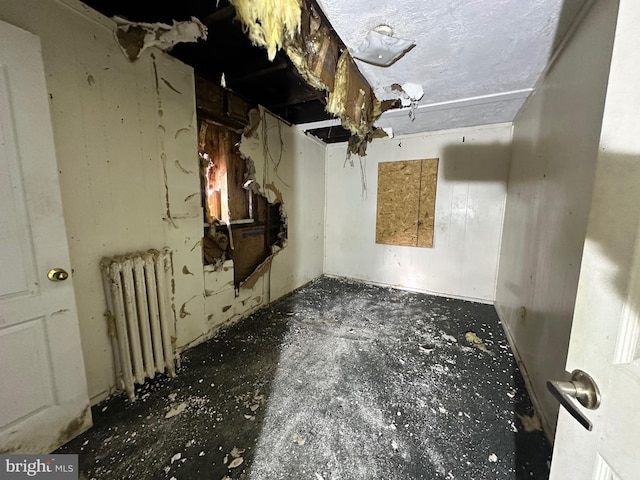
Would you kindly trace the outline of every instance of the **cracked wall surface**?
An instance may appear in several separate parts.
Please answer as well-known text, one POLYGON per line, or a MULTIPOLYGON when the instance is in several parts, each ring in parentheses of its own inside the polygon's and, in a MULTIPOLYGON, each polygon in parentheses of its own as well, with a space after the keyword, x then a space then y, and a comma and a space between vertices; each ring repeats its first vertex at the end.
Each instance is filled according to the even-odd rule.
POLYGON ((260 143, 249 142, 259 178, 265 178, 281 191, 288 210, 289 229, 296 236, 281 257, 274 260, 269 273, 238 297, 226 288, 226 271, 214 274, 203 269, 201 246, 203 228, 194 99, 193 69, 155 48, 146 49, 134 63, 125 58, 113 36, 114 22, 72 0, 29 0, 0 4, 0 19, 38 35, 41 39, 67 233, 88 386, 93 404, 112 393, 115 381, 100 266, 101 258, 168 246, 173 257, 173 307, 178 347, 183 349, 212 334, 216 327, 322 274, 324 146, 287 127, 282 125, 285 151, 278 173, 291 187, 285 187, 269 168, 264 171, 260 143), (303 177, 302 171, 312 172, 313 178, 303 177), (307 197, 305 192, 313 192, 317 197, 307 197), (309 234, 316 240, 306 244, 309 234))

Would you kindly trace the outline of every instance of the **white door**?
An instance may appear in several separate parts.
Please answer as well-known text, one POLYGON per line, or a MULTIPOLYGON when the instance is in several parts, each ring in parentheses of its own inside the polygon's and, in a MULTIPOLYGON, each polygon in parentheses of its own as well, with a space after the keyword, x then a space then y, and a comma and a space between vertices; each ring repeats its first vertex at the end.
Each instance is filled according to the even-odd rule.
POLYGON ((595 410, 580 409, 593 425, 592 431, 587 431, 562 408, 559 417, 550 477, 554 480, 634 480, 640 478, 640 180, 640 4, 637 0, 620 0, 616 33, 603 121, 592 204, 583 257, 566 370, 580 369, 592 376, 601 392, 601 405, 595 410))
POLYGON ((48 453, 91 426, 91 419, 72 280, 54 281, 48 279, 48 272, 56 267, 71 272, 60 194, 49 109, 39 37, 0 21, 0 374, 0 453, 48 453))

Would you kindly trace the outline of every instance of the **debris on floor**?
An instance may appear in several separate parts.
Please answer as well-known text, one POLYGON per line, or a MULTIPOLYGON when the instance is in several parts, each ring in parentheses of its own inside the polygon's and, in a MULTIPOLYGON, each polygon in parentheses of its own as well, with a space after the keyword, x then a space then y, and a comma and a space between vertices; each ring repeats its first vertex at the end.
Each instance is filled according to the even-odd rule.
POLYGON ((176 378, 159 377, 137 389, 138 401, 133 404, 121 394, 93 407, 94 427, 60 449, 57 453, 79 453, 81 473, 88 479, 215 479, 288 480, 292 479, 355 480, 472 479, 477 480, 548 479, 551 450, 542 431, 534 428, 536 418, 520 373, 492 306, 404 291, 330 277, 323 277, 221 331, 218 335, 186 352, 176 378), (492 354, 492 362, 483 361, 476 352, 482 346, 492 354), (490 340, 491 351, 476 333, 490 340), (474 348, 457 343, 464 337, 474 348), (182 412, 165 418, 180 407, 182 412))
POLYGON ((495 357, 495 353, 489 350, 486 346, 482 339, 479 338, 475 332, 466 332, 465 337, 468 343, 472 344, 474 346, 478 349, 495 357))

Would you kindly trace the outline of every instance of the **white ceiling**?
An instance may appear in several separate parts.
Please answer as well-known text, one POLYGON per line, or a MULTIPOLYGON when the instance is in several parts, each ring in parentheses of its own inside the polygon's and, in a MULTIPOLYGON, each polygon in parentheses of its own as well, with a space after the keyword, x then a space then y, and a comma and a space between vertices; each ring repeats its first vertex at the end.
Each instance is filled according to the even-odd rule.
POLYGON ((375 0, 317 0, 330 22, 349 50, 356 50, 369 30, 381 24, 392 26, 395 36, 415 41, 416 46, 390 67, 379 67, 357 60, 358 67, 372 85, 379 99, 390 98, 389 87, 393 84, 415 83, 422 86, 424 93, 415 110, 415 119, 411 119, 407 110, 392 110, 385 113, 375 124, 380 127, 392 127, 395 135, 512 121, 547 65, 551 56, 587 0, 375 0))

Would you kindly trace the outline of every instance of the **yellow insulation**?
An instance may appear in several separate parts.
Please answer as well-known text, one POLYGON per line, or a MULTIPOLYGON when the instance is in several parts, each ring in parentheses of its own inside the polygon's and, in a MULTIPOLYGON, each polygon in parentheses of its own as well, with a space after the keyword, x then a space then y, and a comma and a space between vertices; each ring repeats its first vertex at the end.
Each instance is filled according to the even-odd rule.
POLYGON ((297 70, 307 83, 318 90, 329 90, 328 86, 323 82, 319 75, 314 72, 310 69, 307 53, 302 51, 301 49, 292 45, 287 46, 285 51, 297 70))
POLYGON ((347 70, 350 56, 346 49, 339 59, 336 68, 334 80, 334 86, 333 91, 330 92, 325 110, 329 113, 337 117, 342 118, 345 113, 345 104, 347 93, 347 70))
POLYGON ((287 41, 292 41, 300 31, 301 13, 300 0, 230 0, 245 28, 247 34, 254 45, 266 47, 269 60, 273 60, 278 50, 284 46, 287 41))

